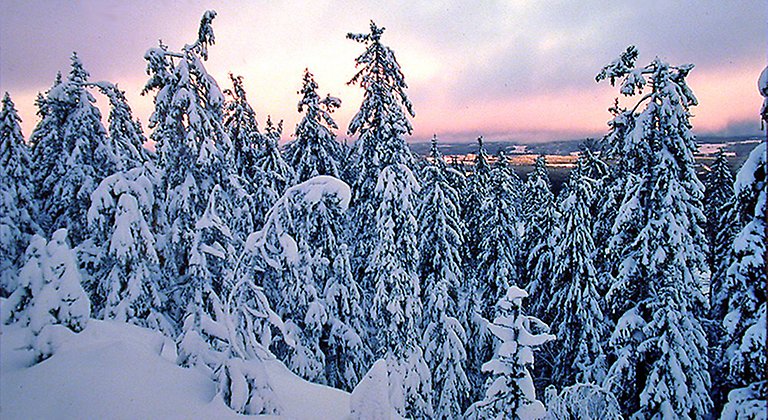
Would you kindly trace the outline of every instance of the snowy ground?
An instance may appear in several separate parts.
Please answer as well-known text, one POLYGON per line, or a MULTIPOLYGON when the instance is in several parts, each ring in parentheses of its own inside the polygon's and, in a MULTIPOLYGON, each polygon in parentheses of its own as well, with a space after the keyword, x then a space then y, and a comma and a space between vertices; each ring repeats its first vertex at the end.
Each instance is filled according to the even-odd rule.
MULTIPOLYGON (((172 343, 157 332, 122 323, 92 319, 85 330, 79 334, 67 332, 62 344, 51 358, 31 367, 32 357, 30 352, 22 348, 29 330, 13 325, 0 327, 0 414, 2 420, 21 419, 94 419, 98 418, 123 419, 242 418, 227 407, 216 393, 215 384, 200 372, 179 367, 173 361, 175 351, 172 343)), ((349 393, 306 382, 291 373, 279 361, 268 361, 267 367, 271 383, 283 407, 282 419, 345 419, 349 414, 349 393)))

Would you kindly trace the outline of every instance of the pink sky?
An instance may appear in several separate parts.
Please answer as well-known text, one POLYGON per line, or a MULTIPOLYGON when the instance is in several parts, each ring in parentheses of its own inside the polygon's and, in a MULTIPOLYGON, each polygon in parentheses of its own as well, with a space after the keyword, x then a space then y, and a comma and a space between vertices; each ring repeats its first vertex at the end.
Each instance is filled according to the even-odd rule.
POLYGON ((362 50, 360 45, 345 39, 346 32, 365 32, 369 18, 388 28, 382 40, 395 50, 410 87, 408 91, 416 110, 414 141, 427 140, 434 132, 445 140, 470 140, 481 134, 492 140, 538 141, 603 135, 617 88, 593 82, 597 71, 631 43, 639 46, 642 65, 657 55, 674 64, 689 62, 697 64, 688 81, 699 99, 693 122, 698 134, 747 134, 760 132, 757 116, 761 101, 755 82, 766 61, 766 6, 758 1, 725 7, 719 1, 675 4, 650 1, 638 10, 629 2, 606 6, 575 6, 567 2, 481 2, 471 5, 463 2, 379 4, 375 2, 342 3, 333 1, 264 3, 259 2, 214 4, 199 2, 176 4, 88 2, 7 2, 4 6, 0 41, 0 89, 10 91, 23 119, 24 134, 28 135, 36 123, 34 97, 49 86, 57 70, 67 73, 70 52, 77 49, 93 79, 115 81, 124 89, 136 115, 145 122, 152 108, 152 98, 138 95, 145 81, 143 53, 160 38, 174 49, 194 40, 201 11, 212 7, 219 12, 214 24, 217 44, 211 47, 207 67, 223 88, 228 87, 228 71, 243 75, 250 99, 263 126, 267 114, 286 121, 284 140, 288 140, 300 115, 295 111, 302 71, 307 66, 314 73, 322 91, 342 98, 343 106, 335 115, 343 138, 347 124, 362 100, 360 89, 345 84, 354 72, 354 57, 362 50))

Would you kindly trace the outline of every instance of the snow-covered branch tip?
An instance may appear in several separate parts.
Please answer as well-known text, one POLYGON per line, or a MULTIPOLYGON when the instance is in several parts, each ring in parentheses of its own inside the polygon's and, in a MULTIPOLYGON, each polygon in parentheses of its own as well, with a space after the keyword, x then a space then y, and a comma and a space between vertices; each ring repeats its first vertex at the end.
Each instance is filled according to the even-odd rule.
POLYGON ((370 33, 366 34, 361 34, 347 33, 347 38, 358 42, 366 44, 370 42, 377 43, 379 42, 382 35, 386 28, 382 27, 378 27, 372 19, 370 22, 370 33))
POLYGON ((190 45, 185 45, 184 50, 186 52, 197 50, 202 58, 207 61, 208 57, 208 45, 215 45, 215 38, 212 26, 212 21, 218 14, 213 10, 206 10, 201 19, 198 31, 198 38, 194 44, 190 45))

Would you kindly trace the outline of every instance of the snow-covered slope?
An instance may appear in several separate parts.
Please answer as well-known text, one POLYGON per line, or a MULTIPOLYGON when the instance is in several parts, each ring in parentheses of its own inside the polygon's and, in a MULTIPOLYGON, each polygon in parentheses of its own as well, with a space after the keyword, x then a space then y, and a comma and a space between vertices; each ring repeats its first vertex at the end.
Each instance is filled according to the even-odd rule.
MULTIPOLYGON (((243 418, 228 408, 217 394, 215 384, 202 372, 179 367, 174 363, 175 351, 173 343, 158 332, 123 323, 91 319, 83 332, 76 334, 62 328, 61 344, 51 358, 32 366, 32 352, 23 348, 30 330, 14 325, 1 327, 0 344, 0 415, 4 420, 19 419, 82 419, 86 418, 135 419, 243 418)), ((266 361, 270 380, 283 408, 282 419, 345 419, 349 414, 349 393, 307 382, 290 373, 280 361, 266 361)))

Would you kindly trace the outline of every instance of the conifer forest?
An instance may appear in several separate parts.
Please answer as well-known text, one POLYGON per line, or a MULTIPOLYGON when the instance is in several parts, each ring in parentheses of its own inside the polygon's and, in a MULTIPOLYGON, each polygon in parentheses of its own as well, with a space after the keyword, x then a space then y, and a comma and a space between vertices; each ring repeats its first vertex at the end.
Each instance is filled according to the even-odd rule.
MULTIPOLYGON (((155 105, 148 122, 140 123, 119 84, 90 77, 88 63, 72 52, 69 66, 35 100, 37 120, 25 137, 12 95, 5 92, 0 113, 0 314, 3 348, 0 418, 87 418, 74 395, 90 392, 105 402, 97 418, 225 418, 238 415, 354 419, 766 419, 768 390, 766 351, 766 140, 760 141, 735 170, 722 151, 705 169, 694 159, 698 146, 692 119, 700 102, 687 81, 694 64, 641 61, 638 48, 628 45, 612 62, 594 62, 594 81, 615 91, 616 103, 606 103, 604 137, 583 146, 562 188, 553 188, 546 156, 538 156, 531 172, 523 176, 503 153, 490 154, 480 136, 470 163, 444 159, 438 132, 424 157, 409 147, 416 111, 424 105, 409 100, 406 66, 401 68, 385 28, 372 21, 345 36, 360 54, 348 64, 349 84, 362 91, 362 102, 342 104, 357 110, 348 125, 334 118, 343 101, 325 92, 310 68, 296 76, 299 123, 291 127, 257 109, 258 93, 246 92, 244 74, 217 81, 205 68, 216 44, 216 11, 203 13, 197 33, 186 34, 189 44, 148 44, 143 92, 155 105), (169 397, 125 391, 128 384, 162 384, 169 397), (35 411, 36 400, 56 399, 57 412, 35 411), (122 412, 127 399, 138 398, 148 411, 122 412)), ((765 102, 753 111, 755 125, 768 122, 768 68, 754 77, 765 102)))

